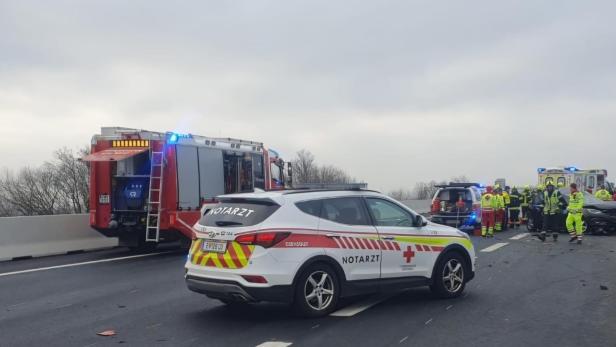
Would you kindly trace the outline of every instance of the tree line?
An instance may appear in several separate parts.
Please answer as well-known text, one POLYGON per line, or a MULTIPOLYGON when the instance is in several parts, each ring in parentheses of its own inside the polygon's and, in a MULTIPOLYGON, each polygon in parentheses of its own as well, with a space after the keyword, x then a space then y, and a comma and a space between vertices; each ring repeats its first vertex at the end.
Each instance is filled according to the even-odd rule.
POLYGON ((440 185, 444 185, 450 182, 456 183, 467 182, 471 182, 465 175, 461 175, 452 178, 448 181, 443 180, 439 181, 432 180, 428 182, 417 182, 413 189, 399 188, 391 191, 387 194, 393 198, 400 201, 407 200, 425 200, 432 199, 438 189, 437 186, 440 185))
POLYGON ((22 216, 60 214, 83 213, 88 212, 89 190, 89 169, 87 163, 78 160, 89 152, 88 148, 75 152, 65 147, 54 152, 52 160, 46 162, 38 167, 25 167, 16 172, 5 170, 0 178, 0 216, 22 216))

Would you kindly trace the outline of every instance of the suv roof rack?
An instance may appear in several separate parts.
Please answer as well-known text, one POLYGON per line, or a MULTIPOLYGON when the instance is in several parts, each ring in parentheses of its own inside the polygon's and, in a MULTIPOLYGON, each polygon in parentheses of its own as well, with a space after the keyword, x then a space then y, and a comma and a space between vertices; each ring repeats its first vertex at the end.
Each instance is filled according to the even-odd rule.
POLYGON ((339 184, 317 183, 302 183, 300 184, 295 184, 293 189, 298 190, 307 190, 305 189, 314 190, 322 189, 331 190, 361 190, 367 188, 367 183, 355 183, 339 184))
POLYGON ((360 183, 338 184, 314 183, 305 183, 301 184, 296 184, 286 192, 283 194, 294 194, 311 192, 334 191, 364 191, 377 192, 379 191, 371 190, 367 189, 367 183, 360 183))
POLYGON ((449 184, 441 185, 435 185, 435 187, 440 188, 454 187, 459 188, 463 188, 474 187, 481 188, 481 184, 477 183, 472 183, 454 182, 450 182, 449 184))

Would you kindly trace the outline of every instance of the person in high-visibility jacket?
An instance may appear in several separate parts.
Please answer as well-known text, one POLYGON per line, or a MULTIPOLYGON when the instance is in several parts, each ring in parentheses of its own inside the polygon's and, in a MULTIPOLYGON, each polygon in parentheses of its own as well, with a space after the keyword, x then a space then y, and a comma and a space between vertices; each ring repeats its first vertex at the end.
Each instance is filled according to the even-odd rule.
POLYGON ((496 232, 502 231, 503 227, 504 217, 505 206, 504 199, 502 193, 502 188, 498 187, 496 190, 495 201, 496 199, 495 214, 495 225, 494 227, 496 232))
POLYGON ((546 189, 544 193, 543 225, 543 228, 539 237, 541 241, 545 241, 547 232, 551 232, 554 241, 557 241, 560 227, 562 222, 561 219, 563 207, 567 204, 559 190, 555 189, 554 183, 550 181, 546 185, 546 189))
POLYGON ((595 197, 600 200, 605 201, 612 201, 612 195, 607 191, 603 185, 601 185, 599 190, 595 193, 595 197))
POLYGON ((495 219, 496 197, 493 193, 493 188, 490 186, 488 186, 485 193, 481 196, 481 211, 482 237, 493 237, 494 233, 495 219))
POLYGON ((521 202, 520 195, 516 187, 513 188, 509 196, 510 200, 509 207, 509 226, 512 228, 518 228, 520 225, 520 210, 521 202))
POLYGON ((568 207, 568 215, 566 221, 566 226, 571 238, 570 237, 569 243, 577 240, 578 245, 582 243, 583 231, 583 221, 582 219, 583 215, 584 197, 583 193, 579 192, 575 183, 570 184, 570 193, 568 207))
POLYGON ((505 186, 505 188, 503 192, 502 191, 502 196, 504 201, 505 209, 504 207, 503 224, 503 228, 505 231, 508 227, 509 217, 509 209, 511 201, 510 200, 510 190, 511 190, 509 186, 505 186))
POLYGON ((528 219, 529 211, 530 204, 532 200, 530 186, 526 185, 524 189, 520 195, 521 218, 522 223, 526 223, 528 219))

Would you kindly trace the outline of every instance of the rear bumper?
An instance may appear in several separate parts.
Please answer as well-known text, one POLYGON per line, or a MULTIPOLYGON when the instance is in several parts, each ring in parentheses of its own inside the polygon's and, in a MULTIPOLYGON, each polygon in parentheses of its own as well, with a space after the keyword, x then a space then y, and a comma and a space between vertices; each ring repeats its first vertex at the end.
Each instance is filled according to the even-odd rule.
POLYGON ((188 275, 185 280, 189 290, 206 295, 211 298, 245 302, 257 302, 261 301, 291 303, 293 300, 293 293, 292 286, 288 285, 277 285, 269 287, 247 287, 235 281, 192 276, 188 275))

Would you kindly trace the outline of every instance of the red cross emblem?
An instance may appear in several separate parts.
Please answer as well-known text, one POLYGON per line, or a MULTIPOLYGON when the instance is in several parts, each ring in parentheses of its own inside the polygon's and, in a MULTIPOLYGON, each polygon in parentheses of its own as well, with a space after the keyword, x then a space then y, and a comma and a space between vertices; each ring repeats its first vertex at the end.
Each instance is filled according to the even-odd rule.
POLYGON ((411 246, 407 246, 407 250, 403 252, 403 256, 406 260, 406 263, 411 263, 412 258, 415 256, 415 251, 414 253, 411 246))

